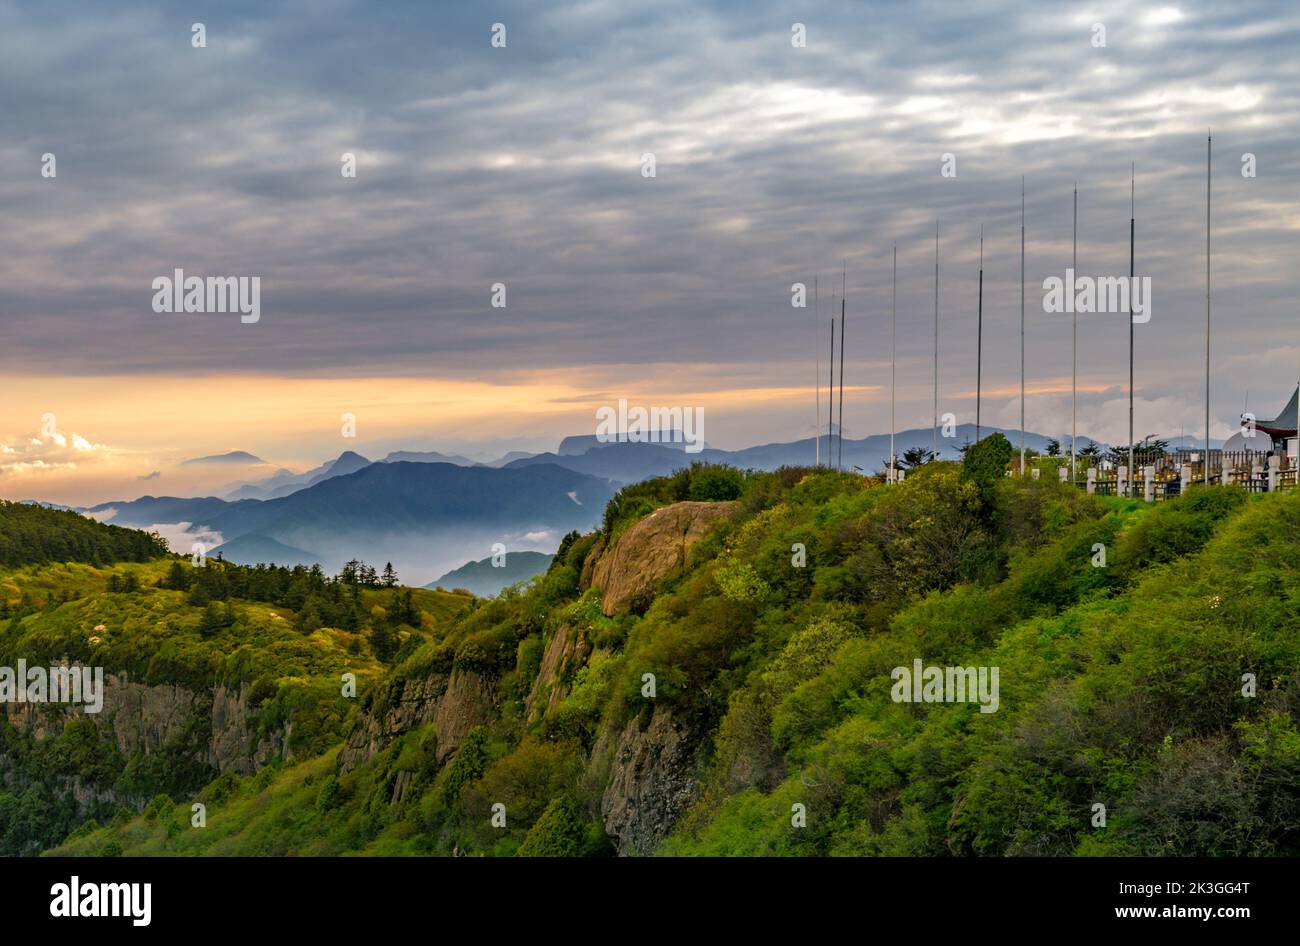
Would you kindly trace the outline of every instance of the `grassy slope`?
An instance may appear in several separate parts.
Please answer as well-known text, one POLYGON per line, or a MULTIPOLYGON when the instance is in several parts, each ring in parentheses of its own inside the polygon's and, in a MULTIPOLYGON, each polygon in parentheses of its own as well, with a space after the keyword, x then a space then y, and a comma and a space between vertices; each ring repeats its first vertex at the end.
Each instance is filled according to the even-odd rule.
MULTIPOLYGON (((782 695, 773 711, 774 727, 790 726, 801 736, 791 772, 770 794, 747 790, 700 811, 666 847, 670 853, 751 854, 1246 854, 1295 853, 1300 842, 1296 787, 1300 769, 1300 738, 1295 727, 1300 646, 1300 495, 1260 497, 1228 520, 1203 551, 1170 563, 1149 566, 1126 591, 1112 596, 1094 593, 1065 611, 1030 616, 984 638, 974 617, 998 610, 996 590, 959 589, 934 596, 898 615, 886 640, 846 642, 824 670, 782 695), (968 705, 898 705, 889 699, 888 667, 908 663, 916 655, 930 663, 998 666, 1002 708, 984 716, 968 705), (808 807, 808 828, 791 829, 789 812, 796 802, 808 807), (1261 689, 1255 699, 1241 696, 1244 673, 1255 673, 1261 689), (1094 803, 1107 805, 1108 827, 1092 827, 1094 803)), ((1119 551, 1141 552, 1145 521, 1120 538, 1119 551)), ((1173 505, 1150 514, 1153 520, 1179 518, 1173 505)))
POLYGON ((983 500, 950 467, 938 466, 890 491, 826 474, 791 482, 767 475, 748 483, 744 514, 695 548, 690 566, 642 617, 601 615, 594 594, 576 595, 582 544, 529 592, 477 608, 394 671, 397 677, 460 665, 500 675, 504 715, 439 771, 431 757, 431 732, 415 730, 343 779, 334 776, 334 752, 207 789, 208 827, 193 831, 185 801, 70 839, 55 853, 450 853, 515 853, 521 846, 572 853, 604 852, 595 827, 600 781, 585 769, 597 733, 649 710, 638 692, 642 673, 657 673, 659 705, 712 738, 699 798, 662 850, 682 854, 1294 853, 1300 849, 1300 739, 1293 722, 1300 697, 1300 494, 1258 497, 1203 490, 1161 506, 1088 498, 1055 483, 999 483, 993 501, 983 500), (967 705, 900 705, 889 700, 890 669, 920 657, 928 663, 999 666, 1002 707, 986 715, 967 705), (520 708, 545 641, 561 622, 583 630, 599 649, 562 704, 539 723, 525 724, 520 708), (493 800, 508 804, 509 828, 489 829, 485 813, 493 800), (389 804, 397 772, 416 774, 403 804, 389 804), (1241 697, 1241 675, 1257 674, 1259 696, 1241 697), (1107 805, 1108 828, 1091 827, 1095 803, 1107 805), (805 545, 808 566, 791 568, 792 544, 805 545), (807 827, 790 826, 794 804, 806 806, 807 827), (1093 567, 1095 544, 1106 545, 1107 567, 1093 567))
MULTIPOLYGON (((0 570, 0 598, 17 610, 24 599, 32 605, 0 623, 0 665, 15 667, 20 656, 30 664, 78 661, 143 684, 174 684, 202 693, 219 684, 234 689, 251 686, 250 703, 259 710, 258 726, 268 732, 291 720, 290 748, 297 756, 314 758, 337 747, 354 708, 385 671, 371 652, 366 634, 321 627, 307 635, 296 629, 294 611, 263 602, 232 599, 235 623, 206 637, 199 631, 204 609, 187 604, 185 593, 155 587, 171 565, 170 559, 97 568, 79 564, 38 565, 0 570), (108 592, 109 579, 129 575, 139 581, 139 591, 108 592), (345 671, 357 674, 358 699, 343 698, 340 677, 345 671)), ((146 799, 158 791, 183 791, 187 785, 206 783, 216 772, 192 760, 196 745, 174 746, 150 758, 125 757, 109 744, 94 745, 82 724, 72 722, 59 737, 38 741, 0 721, 0 754, 6 755, 8 779, 0 787, 0 842, 11 852, 25 849, 23 839, 46 837, 71 815, 71 804, 49 797, 66 793, 66 778, 77 777, 97 788, 146 799)), ((437 637, 471 601, 464 596, 413 588, 413 601, 422 614, 421 634, 437 637)), ((393 592, 362 591, 363 609, 381 608, 393 592)))
MULTIPOLYGON (((64 659, 105 667, 106 673, 126 673, 139 683, 173 683, 202 689, 218 682, 240 684, 263 678, 333 674, 348 670, 364 676, 377 676, 380 670, 365 646, 364 635, 324 628, 305 636, 294 629, 292 609, 261 602, 233 599, 238 621, 206 639, 198 631, 204 609, 187 604, 185 593, 155 587, 172 563, 162 560, 141 564, 122 564, 100 568, 72 563, 0 571, 0 595, 16 606, 25 594, 40 610, 7 623, 0 645, 0 655, 10 666, 21 655, 30 663, 64 659), (139 591, 120 593, 106 591, 109 575, 134 575, 139 581, 139 591)), ((431 629, 449 625, 468 602, 462 595, 412 588, 413 599, 431 629)), ((380 606, 390 592, 362 591, 364 609, 380 606)))

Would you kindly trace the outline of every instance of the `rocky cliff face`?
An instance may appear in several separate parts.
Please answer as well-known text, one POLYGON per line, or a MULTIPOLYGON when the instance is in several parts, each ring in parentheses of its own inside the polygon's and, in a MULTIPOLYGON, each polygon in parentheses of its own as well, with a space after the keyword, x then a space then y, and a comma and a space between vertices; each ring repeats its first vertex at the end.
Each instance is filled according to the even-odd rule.
POLYGON ((534 722, 559 705, 571 691, 571 682, 578 669, 585 665, 593 649, 584 631, 562 623, 547 644, 538 674, 525 701, 525 710, 529 722, 534 722))
MULTIPOLYGON (((659 707, 643 721, 635 718, 620 728, 606 726, 591 750, 588 779, 600 798, 604 825, 622 854, 652 853, 669 833, 677 819, 699 794, 698 777, 707 734, 686 731, 666 707, 659 707)), ((500 714, 499 680, 473 671, 455 669, 416 679, 393 680, 377 693, 357 719, 340 756, 339 773, 347 774, 376 755, 405 733, 431 724, 435 727, 437 762, 442 765, 455 753, 472 727, 492 723, 500 714)), ((585 559, 581 586, 600 588, 605 615, 648 604, 661 582, 685 566, 688 552, 718 521, 736 511, 736 503, 682 502, 660 509, 631 526, 607 549, 599 538, 585 559)), ((534 724, 559 706, 569 694, 576 674, 590 661, 594 648, 585 628, 563 621, 548 633, 540 665, 522 701, 526 721, 534 724)), ((395 777, 390 801, 397 804, 405 797, 413 774, 399 771, 395 777)))
POLYGON ((372 705, 379 707, 363 713, 349 735, 340 757, 340 774, 345 774, 372 757, 405 732, 434 723, 437 743, 436 756, 440 764, 453 754, 473 727, 490 722, 496 715, 496 681, 474 671, 454 669, 449 673, 434 673, 422 679, 400 679, 390 683, 385 693, 378 694, 372 705))
POLYGON ((213 691, 211 711, 212 731, 208 744, 207 761, 222 772, 229 771, 242 775, 253 774, 278 757, 289 760, 293 755, 290 743, 293 727, 292 719, 266 736, 258 736, 258 713, 249 707, 249 688, 245 686, 233 691, 219 685, 213 691))
MULTIPOLYGON (((688 730, 679 725, 667 707, 656 707, 647 722, 635 717, 619 731, 605 730, 592 750, 592 769, 603 781, 601 811, 607 833, 616 839, 619 854, 651 853, 666 838, 678 818, 699 794, 698 777, 707 734, 688 730)), ((707 535, 719 521, 735 513, 738 503, 680 502, 657 510, 629 527, 608 549, 593 548, 589 561, 600 555, 590 574, 590 584, 602 590, 602 610, 609 617, 626 608, 641 609, 648 605, 660 583, 684 568, 690 548, 707 535)), ((557 649, 557 661, 571 661, 580 666, 587 655, 557 635, 546 655, 557 649)), ((539 680, 547 674, 546 657, 539 680)))
POLYGON ((288 725, 267 736, 258 736, 257 712, 249 708, 247 686, 234 691, 218 685, 209 693, 198 693, 182 687, 168 684, 147 685, 133 682, 124 674, 108 674, 104 680, 103 709, 98 713, 85 715, 80 708, 55 704, 5 703, 3 709, 11 726, 31 730, 39 740, 59 734, 69 719, 83 717, 94 722, 104 740, 113 742, 125 757, 137 752, 153 754, 183 738, 196 719, 210 733, 195 753, 196 760, 213 766, 220 772, 230 771, 240 775, 253 774, 277 756, 290 757, 288 725))
MULTIPOLYGON (((607 833, 617 839, 617 850, 623 855, 651 852, 667 837, 678 817, 698 796, 699 784, 697 778, 702 745, 699 734, 684 731, 676 725, 669 710, 657 706, 644 728, 639 719, 632 719, 616 737, 610 764, 610 774, 602 797, 601 810, 607 833)), ((607 733, 593 750, 593 758, 599 758, 608 751, 609 737, 607 733)))
POLYGON ((609 549, 602 552, 591 573, 591 584, 602 591, 602 609, 609 616, 628 608, 642 609, 648 604, 660 582, 679 571, 685 563, 688 549, 705 536, 718 521, 734 513, 738 505, 734 503, 684 501, 661 508, 630 526, 609 549))

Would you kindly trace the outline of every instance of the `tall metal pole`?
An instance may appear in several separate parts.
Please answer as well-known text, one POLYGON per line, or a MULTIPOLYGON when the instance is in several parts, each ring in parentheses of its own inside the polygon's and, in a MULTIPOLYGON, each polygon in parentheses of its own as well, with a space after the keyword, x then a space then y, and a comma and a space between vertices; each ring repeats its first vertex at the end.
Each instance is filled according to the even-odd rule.
POLYGON ((1135 163, 1131 168, 1131 209, 1130 232, 1130 272, 1128 317, 1129 341, 1129 443, 1128 489, 1130 495, 1134 494, 1136 481, 1134 439, 1134 329, 1132 317, 1132 296, 1134 281, 1135 223, 1135 163))
POLYGON ((840 330, 840 361, 839 384, 839 419, 838 424, 839 430, 837 454, 837 469, 842 469, 843 429, 843 385, 844 363, 844 339, 846 288, 846 260, 842 276, 840 330))
MULTIPOLYGON (((1072 314, 1072 424, 1070 474, 1072 484, 1076 482, 1077 403, 1077 305, 1071 303, 1072 314)), ((1075 291, 1074 280, 1077 280, 1077 180, 1074 187, 1073 210, 1072 282, 1069 291, 1073 297, 1075 291)))
POLYGON ((980 238, 980 253, 979 282, 977 312, 977 389, 976 412, 976 442, 979 442, 981 434, 981 401, 982 379, 982 294, 983 272, 983 234, 981 225, 980 238))
POLYGON ((939 312, 939 226, 936 219, 935 250, 934 312, 934 350, 933 373, 933 413, 932 436, 932 459, 938 459, 938 414, 937 410, 938 398, 939 312))
POLYGON ((896 479, 895 462, 895 412, 896 390, 896 284, 897 262, 897 247, 895 241, 893 249, 891 308, 891 414, 890 433, 889 482, 894 483, 896 479))
MULTIPOLYGON (((816 420, 814 429, 815 451, 815 466, 820 466, 820 340, 815 331, 816 369, 816 420)), ((818 297, 818 276, 814 278, 814 326, 818 324, 820 319, 818 297)))
POLYGON ((834 388, 835 323, 833 309, 834 294, 832 290, 832 314, 830 318, 830 350, 828 392, 828 436, 827 465, 829 469, 833 439, 832 393, 834 388))
POLYGON ((1211 286, 1210 277, 1211 255, 1210 231, 1211 223, 1211 180, 1212 138, 1207 130, 1207 214, 1206 237, 1206 365, 1205 388, 1205 422, 1206 438, 1204 483, 1209 486, 1210 478, 1209 472, 1210 440, 1210 351, 1211 329, 1211 286))
POLYGON ((1021 294, 1020 314, 1020 459, 1019 474, 1025 476, 1025 300, 1025 224, 1024 179, 1022 175, 1021 250, 1020 296, 1021 294))

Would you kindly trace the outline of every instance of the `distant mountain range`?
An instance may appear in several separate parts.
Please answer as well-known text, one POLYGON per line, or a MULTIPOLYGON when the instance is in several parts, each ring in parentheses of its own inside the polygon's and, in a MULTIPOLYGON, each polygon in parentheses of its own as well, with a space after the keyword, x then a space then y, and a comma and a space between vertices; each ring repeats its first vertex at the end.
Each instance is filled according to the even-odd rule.
POLYGON ((226 498, 234 500, 243 499, 269 499, 280 498, 329 478, 358 471, 372 462, 354 451, 346 451, 338 457, 299 475, 283 469, 262 480, 232 484, 237 487, 227 493, 226 498))
MULTIPOLYGON (((318 564, 333 572, 350 558, 362 558, 379 567, 391 560, 407 584, 423 583, 431 575, 442 575, 433 583, 455 584, 491 594, 546 567, 540 561, 570 529, 588 530, 600 521, 606 504, 619 488, 700 461, 761 470, 810 465, 817 459, 842 463, 843 469, 874 473, 886 467, 890 437, 882 434, 817 445, 812 438, 729 451, 709 447, 687 454, 682 443, 602 443, 591 435, 564 438, 556 452, 533 455, 514 452, 488 464, 436 451, 395 451, 376 462, 351 450, 303 474, 281 469, 265 479, 237 484, 225 497, 144 497, 79 510, 107 522, 185 536, 210 536, 221 544, 208 552, 241 563, 318 564), (492 569, 487 556, 496 542, 513 549, 508 569, 492 569)), ((974 440, 974 426, 966 423, 938 442, 941 459, 959 459, 961 446, 974 440)), ((900 430, 894 437, 896 453, 932 446, 931 429, 900 430)), ((1025 433, 1025 447, 1044 452, 1050 438, 1039 433, 1025 433)), ((1018 447, 1020 432, 985 426, 983 434, 1001 431, 1018 447)))
POLYGON ((224 454, 199 457, 183 461, 182 465, 203 465, 212 464, 251 465, 264 464, 265 461, 246 451, 232 451, 224 454))
POLYGON ((147 528, 163 524, 190 523, 193 530, 219 534, 223 543, 207 552, 241 563, 320 564, 332 572, 353 557, 379 565, 391 561, 408 584, 416 584, 488 552, 499 542, 509 547, 553 548, 568 530, 588 530, 598 523, 617 488, 607 480, 547 463, 523 470, 444 463, 368 462, 353 472, 332 475, 332 469, 322 471, 315 483, 278 498, 229 501, 217 498, 144 497, 130 502, 101 504, 84 511, 113 524, 147 528))
POLYGON ((424 587, 432 589, 441 588, 448 590, 463 588, 480 597, 496 596, 502 589, 521 581, 526 581, 547 571, 554 556, 533 551, 507 552, 502 566, 494 566, 492 557, 468 563, 436 579, 424 587))
MULTIPOLYGON (((595 435, 565 436, 555 452, 532 454, 514 451, 486 464, 459 455, 430 451, 395 451, 375 462, 351 450, 301 475, 283 469, 262 480, 237 483, 223 497, 229 500, 282 498, 334 477, 353 473, 374 463, 446 463, 469 468, 522 468, 546 463, 604 479, 619 487, 672 472, 691 462, 725 463, 742 468, 769 470, 792 465, 811 465, 819 455, 813 438, 728 451, 705 446, 700 452, 686 452, 684 443, 601 442, 595 435)), ((844 439, 841 458, 844 468, 873 474, 886 466, 889 449, 889 434, 879 434, 860 439, 844 439)), ((957 426, 954 437, 939 438, 939 454, 942 459, 960 459, 960 447, 976 438, 973 423, 957 426)), ((933 438, 930 428, 904 430, 895 434, 895 449, 899 456, 912 447, 930 448, 933 438)), ((1025 436, 1026 448, 1044 452, 1050 437, 1029 431, 1025 436)), ((983 433, 1001 432, 1019 446, 1019 431, 984 426, 983 433)), ((827 462, 828 438, 821 438, 821 462, 827 462)), ((840 460, 841 448, 838 437, 834 440, 835 462, 840 460)), ((1094 441, 1080 436, 1081 447, 1094 441)))
MULTIPOLYGON (((117 525, 139 528, 143 528, 157 524, 188 522, 197 525, 220 514, 233 504, 215 497, 188 498, 143 496, 135 500, 124 502, 108 502, 77 511, 91 514, 94 518, 117 525)), ((243 503, 251 503, 256 501, 244 499, 243 503)))
POLYGON ((395 451, 387 455, 381 462, 446 462, 461 466, 489 465, 481 464, 460 455, 449 455, 434 451, 395 451))
POLYGON ((346 451, 333 460, 300 474, 282 469, 263 479, 233 483, 225 494, 225 498, 233 500, 246 499, 270 499, 281 498, 330 478, 355 472, 375 462, 385 463, 404 462, 427 463, 446 463, 468 467, 499 467, 530 454, 514 451, 490 463, 479 463, 463 456, 432 451, 392 451, 380 461, 373 461, 353 451, 346 451))
MULTIPOLYGON (((615 445, 618 441, 602 440, 595 434, 567 436, 563 439, 555 452, 561 455, 580 455, 594 448, 615 445)), ((662 431, 657 438, 657 445, 681 452, 686 452, 687 445, 680 431, 674 429, 662 431)), ((708 445, 706 440, 702 446, 707 449, 708 445)))
MULTIPOLYGON (((620 443, 601 443, 592 438, 565 438, 556 453, 543 453, 507 463, 507 468, 520 468, 538 464, 552 464, 607 479, 621 486, 655 476, 668 474, 692 462, 723 463, 746 469, 772 470, 785 466, 812 465, 819 456, 817 445, 812 437, 790 443, 775 443, 731 451, 706 447, 697 453, 685 453, 682 444, 620 443)), ((859 439, 844 439, 842 447, 837 435, 832 444, 823 436, 820 446, 820 460, 824 464, 828 462, 828 453, 833 450, 830 463, 842 462, 844 469, 876 474, 887 465, 890 442, 888 433, 859 439)), ((974 424, 956 426, 954 436, 938 438, 938 452, 941 459, 961 459, 960 447, 975 440, 974 424)), ((934 439, 931 429, 902 430, 894 435, 895 452, 901 457, 910 448, 930 449, 934 439)), ((1041 434, 1026 432, 1025 448, 1043 452, 1051 438, 1041 434)), ((1000 431, 1019 447, 1020 431, 985 426, 981 428, 981 436, 1000 431)), ((1080 448, 1094 442, 1090 438, 1079 437, 1080 448)))

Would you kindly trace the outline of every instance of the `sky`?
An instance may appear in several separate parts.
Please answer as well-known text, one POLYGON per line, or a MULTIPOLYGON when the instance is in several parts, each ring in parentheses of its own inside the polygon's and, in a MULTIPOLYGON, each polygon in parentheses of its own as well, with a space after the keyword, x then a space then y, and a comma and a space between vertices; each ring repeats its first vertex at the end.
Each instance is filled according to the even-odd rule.
MULTIPOLYGON (((230 2, 223 4, 0 2, 0 166, 0 497, 79 503, 217 489, 232 471, 180 465, 186 458, 246 449, 274 468, 306 469, 349 448, 373 457, 398 449, 434 449, 487 459, 511 449, 551 450, 564 435, 594 433, 597 408, 618 403, 704 408, 709 445, 730 448, 811 436, 833 292, 846 287, 845 433, 852 438, 890 429, 891 257, 897 244, 895 424, 901 429, 932 423, 935 225, 939 233, 939 412, 974 422, 977 276, 984 232, 983 423, 1019 426, 1021 181, 1024 177, 1026 428, 1068 435, 1071 415, 1071 316, 1043 312, 1043 280, 1070 264, 1073 188, 1077 181, 1079 273, 1126 275, 1133 168, 1137 273, 1152 278, 1152 320, 1136 327, 1135 435, 1191 436, 1204 428, 1206 133, 1213 137, 1212 436, 1230 435, 1244 408, 1269 417, 1286 402, 1300 372, 1300 329, 1294 293, 1300 234, 1300 8, 1288 3, 952 3, 578 2, 572 3, 230 2), (195 276, 260 277, 260 319, 246 325, 235 312, 155 312, 153 281, 178 269, 195 276), (819 309, 792 307, 792 284, 817 278, 819 309), (356 177, 342 175, 343 154, 356 155, 356 177), (505 285, 505 307, 493 307, 494 284, 505 285)), ((1078 316, 1078 431, 1111 443, 1128 441, 1128 324, 1123 313, 1078 316)))

